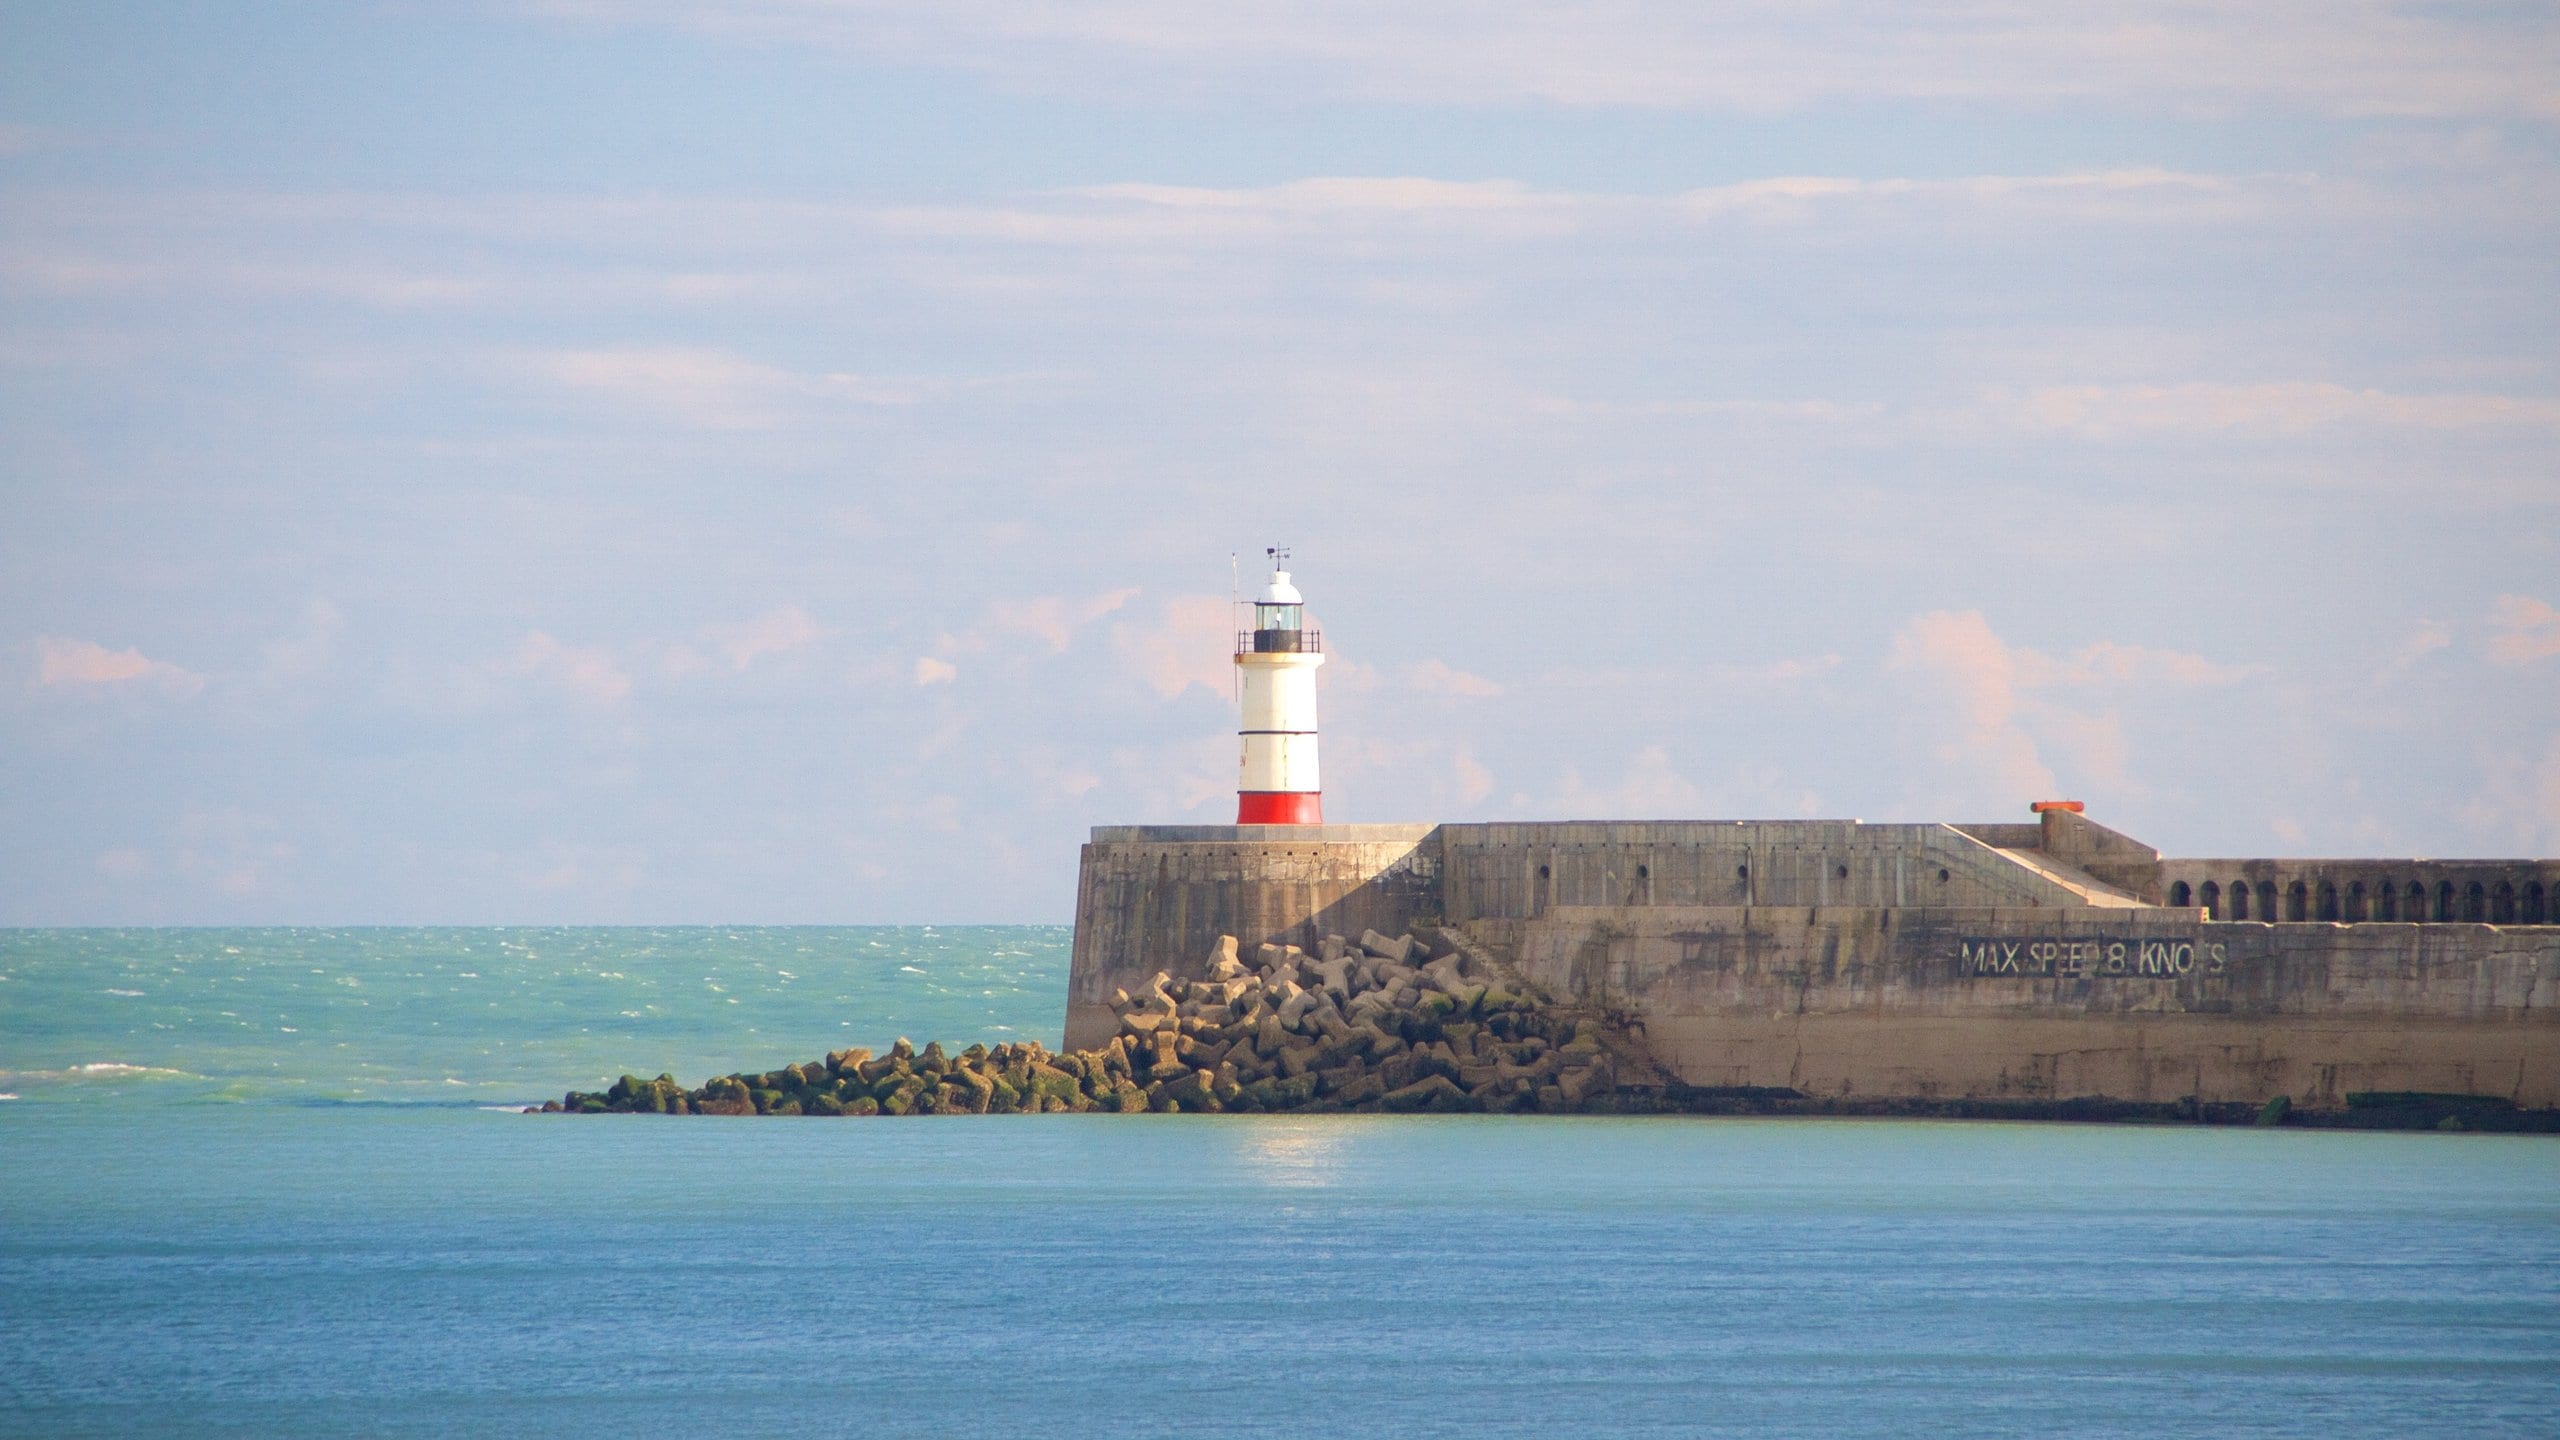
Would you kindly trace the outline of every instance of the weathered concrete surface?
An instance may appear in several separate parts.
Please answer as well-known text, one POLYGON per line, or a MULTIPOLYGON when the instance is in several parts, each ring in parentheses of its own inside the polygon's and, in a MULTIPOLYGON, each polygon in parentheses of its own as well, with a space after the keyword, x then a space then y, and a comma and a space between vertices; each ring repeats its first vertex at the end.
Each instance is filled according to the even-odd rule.
POLYGON ((1455 824, 1437 827, 1447 920, 1525 919, 1564 905, 1953 905, 2076 906, 2090 903, 2082 890, 2055 874, 2040 873, 1952 826, 1937 824, 1868 825, 1853 821, 1725 822, 1650 822, 1455 824))
MULTIPOLYGON (((1108 996, 1162 969, 1191 980, 1219 934, 1312 948, 1318 936, 1460 924, 1498 956, 1517 957, 1553 993, 1633 1012, 1675 1073, 1695 1086, 1787 1086, 1813 1095, 2249 1102, 2334 1106, 2357 1090, 2503 1095, 2530 1107, 2560 1105, 2560 925, 2274 923, 2214 923, 2200 898, 2204 875, 2248 873, 2251 888, 2292 875, 2316 909, 2334 862, 2176 862, 2083 817, 2057 811, 2035 825, 1864 825, 1849 821, 1099 828, 1084 853, 1066 1031, 1069 1048, 1098 1045, 1112 1033, 1108 996), (1973 972, 1966 942, 2055 946, 2043 970, 1973 972), (2187 969, 2142 970, 2149 943, 2167 967, 2184 943, 2187 969), (2121 945, 2129 970, 2109 973, 2110 945, 2121 945), (2163 905, 2184 884, 2191 904, 2163 905)), ((2460 898, 2477 882, 2483 909, 2549 909, 2560 868, 2552 862, 2356 862, 2460 898)))
POLYGON ((1437 911, 1437 854, 1428 825, 1111 827, 1096 829, 1082 856, 1065 1032, 1068 1050, 1096 1047, 1110 1039, 1118 1023, 1106 1002, 1116 989, 1136 989, 1159 968, 1191 980, 1220 936, 1312 948, 1324 934, 1403 933, 1437 911))
POLYGON ((2281 925, 2201 922, 2193 912, 1920 908, 1560 907, 1537 920, 1481 929, 1493 943, 1511 943, 1527 976, 1552 992, 1638 1016, 1656 1056, 1692 1085, 1789 1087, 1812 1095, 2258 1102, 2283 1094, 2306 1106, 2337 1106, 2354 1091, 2423 1091, 2503 1096, 2530 1108, 2560 1107, 2560 928, 2415 925, 2281 925))

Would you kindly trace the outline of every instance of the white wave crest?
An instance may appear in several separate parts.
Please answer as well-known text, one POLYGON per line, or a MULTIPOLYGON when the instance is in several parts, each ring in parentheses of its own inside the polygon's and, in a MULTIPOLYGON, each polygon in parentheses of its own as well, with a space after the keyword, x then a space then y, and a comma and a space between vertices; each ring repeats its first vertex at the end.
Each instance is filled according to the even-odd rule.
POLYGON ((0 1070, 0 1081, 20 1082, 33 1081, 57 1083, 84 1080, 144 1078, 199 1078, 186 1071, 171 1068, 136 1065, 119 1062, 95 1062, 48 1070, 0 1070))

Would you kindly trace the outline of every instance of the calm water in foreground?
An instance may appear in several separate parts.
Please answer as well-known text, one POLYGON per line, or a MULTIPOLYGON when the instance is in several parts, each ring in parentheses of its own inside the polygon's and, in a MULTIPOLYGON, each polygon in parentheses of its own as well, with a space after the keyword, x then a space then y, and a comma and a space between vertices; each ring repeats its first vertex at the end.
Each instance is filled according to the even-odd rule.
POLYGON ((1066 934, 1054 927, 922 930, 0 932, 0 1124, 0 1435, 483 1435, 1130 1434, 2553 1434, 2560 1409, 2560 1144, 2547 1138, 1729 1120, 1048 1116, 894 1121, 523 1117, 497 1109, 632 1070, 686 1078, 908 1035, 1056 1040, 1066 934))

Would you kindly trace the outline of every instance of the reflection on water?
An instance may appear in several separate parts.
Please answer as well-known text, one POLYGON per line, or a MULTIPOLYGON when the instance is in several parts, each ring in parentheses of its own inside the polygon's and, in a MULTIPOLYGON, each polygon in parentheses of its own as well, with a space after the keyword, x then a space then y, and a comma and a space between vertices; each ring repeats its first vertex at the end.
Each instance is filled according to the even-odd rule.
POLYGON ((1251 1124, 1232 1127, 1243 1166, 1267 1185, 1292 1188, 1325 1188, 1338 1182, 1347 1127, 1314 1121, 1290 1121, 1272 1117, 1255 1117, 1251 1124))

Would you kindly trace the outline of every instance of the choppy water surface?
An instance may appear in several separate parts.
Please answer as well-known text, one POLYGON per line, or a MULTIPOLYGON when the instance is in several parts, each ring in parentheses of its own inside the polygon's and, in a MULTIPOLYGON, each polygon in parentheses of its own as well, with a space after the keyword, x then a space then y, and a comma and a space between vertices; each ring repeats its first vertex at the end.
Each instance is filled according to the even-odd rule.
POLYGON ((787 1435, 868 1433, 1403 1434, 2549 1435, 2560 1406, 2560 1145, 2543 1138, 1849 1122, 1376 1117, 993 1117, 895 1121, 525 1117, 479 1106, 554 1093, 626 1069, 700 1076, 892 1036, 1055 1035, 1063 930, 23 932, 0 939, 0 1137, 0 1435, 787 1435))
POLYGON ((1059 1042, 1069 935, 1067 927, 417 928, 0 931, 0 1090, 30 1102, 337 1101, 436 1103, 535 1102, 627 1073, 674 1073, 693 1084, 713 1073, 774 1066, 857 1044, 882 1048, 896 1036, 1059 1042))

